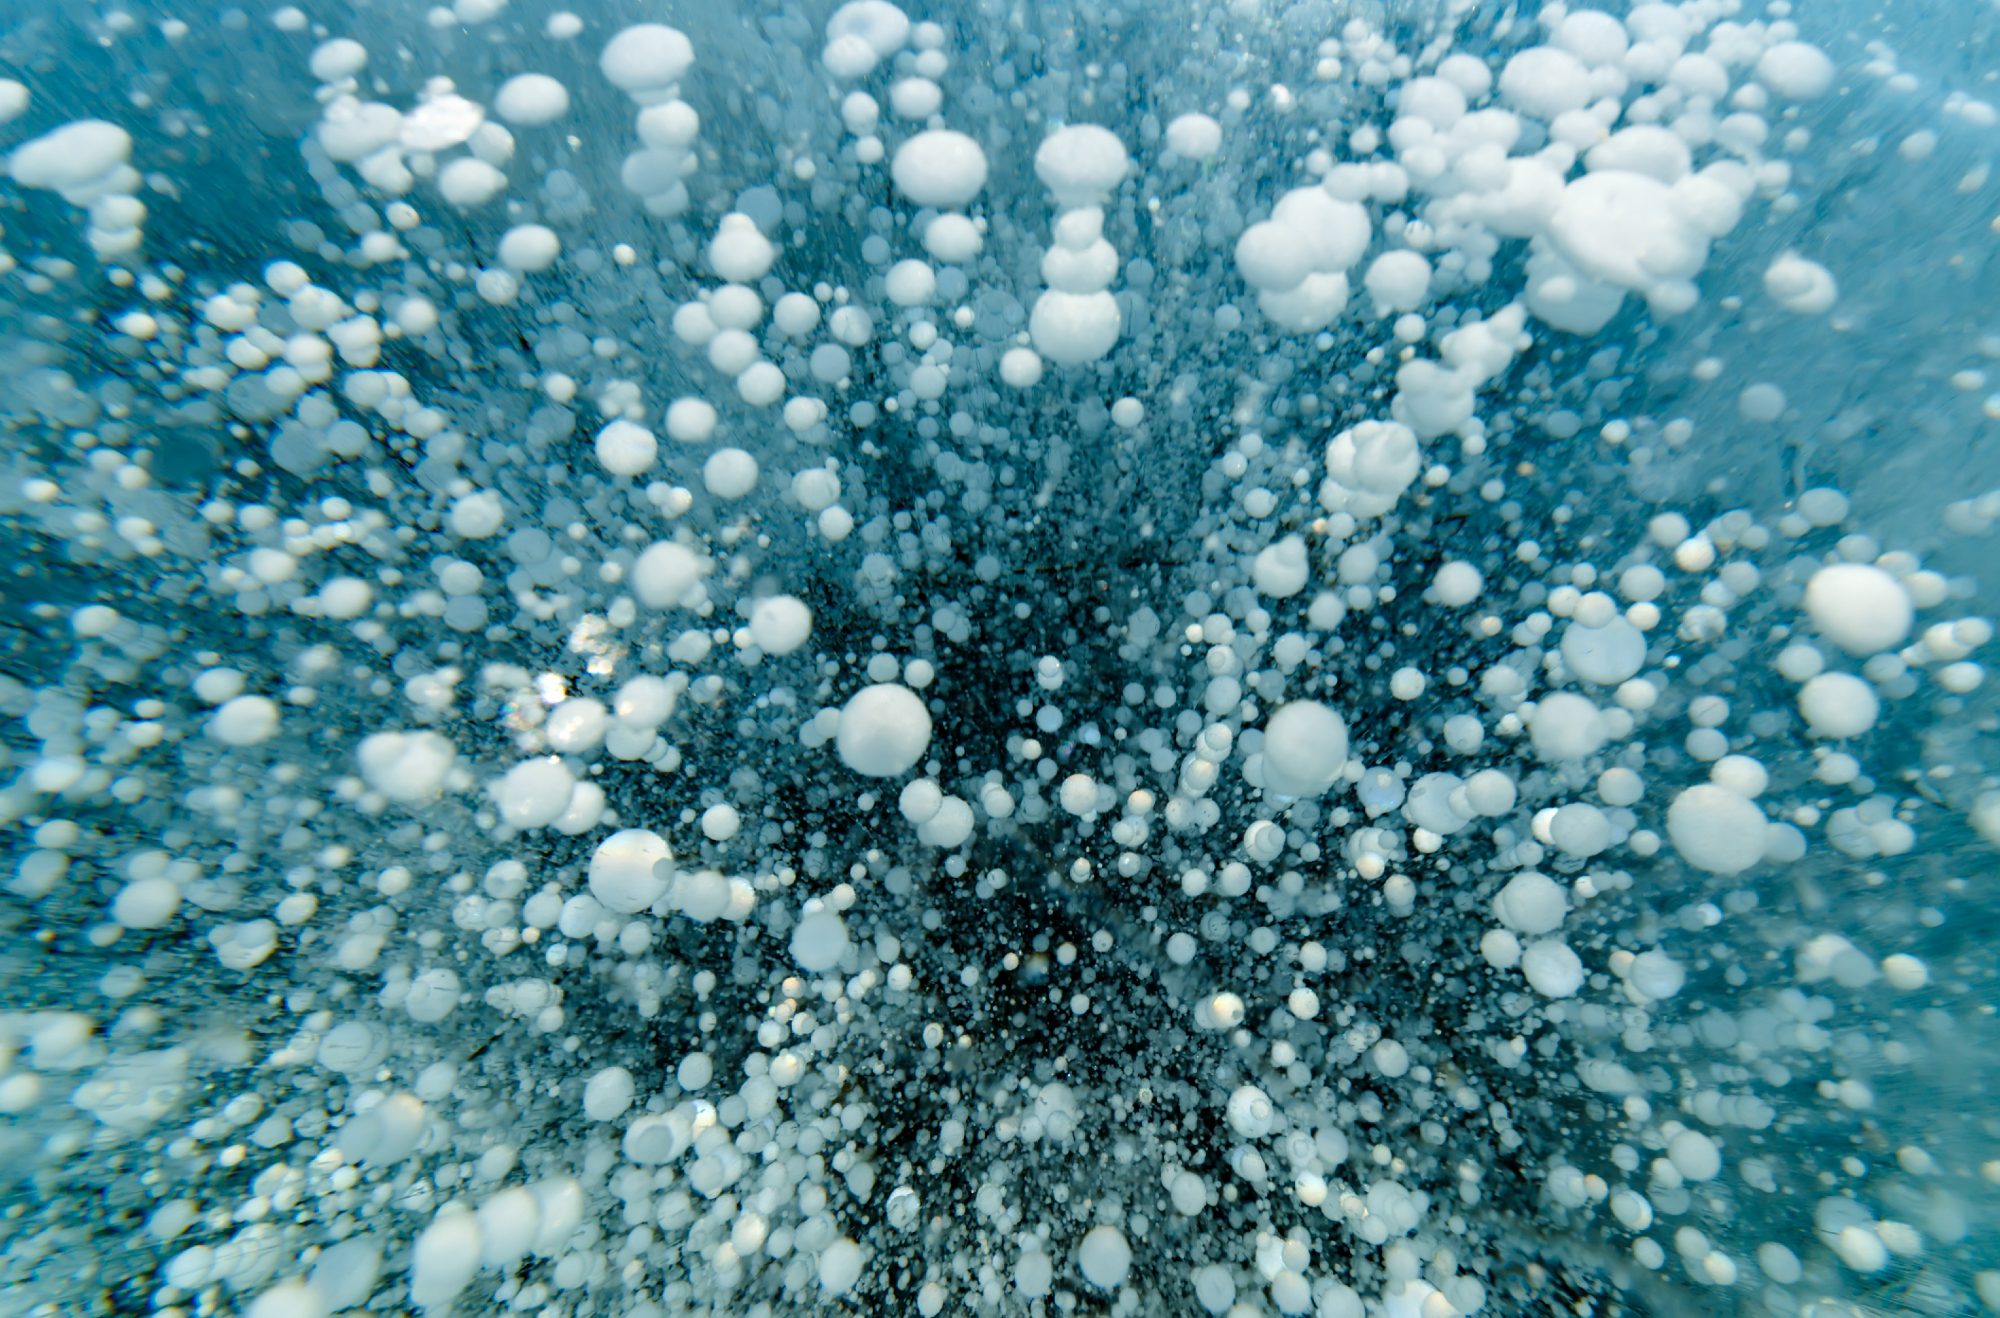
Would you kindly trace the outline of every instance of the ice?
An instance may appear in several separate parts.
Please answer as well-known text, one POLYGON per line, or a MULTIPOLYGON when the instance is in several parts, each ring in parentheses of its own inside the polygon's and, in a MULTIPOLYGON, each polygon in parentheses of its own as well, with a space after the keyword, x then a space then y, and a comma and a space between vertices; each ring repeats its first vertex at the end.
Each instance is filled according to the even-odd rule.
POLYGON ((1848 3, 1274 5, 700 5, 620 18, 481 0, 261 10, 16 4, 1 85, 0 500, 12 567, 0 599, 1 1292, 22 1313, 536 1313, 1367 1314, 2000 1312, 1990 872, 2000 833, 1993 534, 2000 524, 1989 17, 1973 4, 1930 5, 1917 23, 1848 3))

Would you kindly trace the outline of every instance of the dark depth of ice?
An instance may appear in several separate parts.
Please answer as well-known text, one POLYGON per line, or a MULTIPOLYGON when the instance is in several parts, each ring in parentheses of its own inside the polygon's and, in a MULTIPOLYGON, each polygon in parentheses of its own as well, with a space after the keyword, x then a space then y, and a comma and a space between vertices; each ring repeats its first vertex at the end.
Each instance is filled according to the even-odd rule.
POLYGON ((2000 542, 2000 13, 1991 4, 1354 2, 579 3, 371 0, 275 7, 0 4, 0 1132, 0 1313, 678 1315, 683 1314, 1949 1315, 2000 1312, 1999 720, 1989 674, 2000 542))

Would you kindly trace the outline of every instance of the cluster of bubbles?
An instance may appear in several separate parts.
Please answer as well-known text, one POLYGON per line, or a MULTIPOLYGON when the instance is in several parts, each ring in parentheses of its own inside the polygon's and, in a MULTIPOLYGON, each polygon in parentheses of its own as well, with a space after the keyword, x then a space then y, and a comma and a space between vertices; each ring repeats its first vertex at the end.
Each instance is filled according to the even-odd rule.
POLYGON ((1992 392, 1994 105, 1942 53, 1771 0, 1587 6, 1015 3, 550 7, 520 0, 273 10, 64 9, 1 36, 1 509, 10 546, 0 738, 0 1284, 12 1312, 222 1314, 1198 1313, 1371 1318, 1694 1310, 1813 1316, 2000 1311, 2000 1130, 1990 876, 2000 839, 2000 719, 1992 691, 1992 392))

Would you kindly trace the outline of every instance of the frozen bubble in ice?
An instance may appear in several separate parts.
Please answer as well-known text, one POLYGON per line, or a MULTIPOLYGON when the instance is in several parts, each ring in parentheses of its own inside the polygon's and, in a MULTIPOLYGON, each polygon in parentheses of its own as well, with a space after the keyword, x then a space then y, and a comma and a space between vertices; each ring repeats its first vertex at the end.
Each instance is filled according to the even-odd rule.
POLYGON ((872 777, 896 777, 915 766, 929 746, 933 721, 921 698, 907 687, 893 683, 880 683, 862 688, 851 697, 840 712, 836 744, 841 762, 854 772, 872 777))

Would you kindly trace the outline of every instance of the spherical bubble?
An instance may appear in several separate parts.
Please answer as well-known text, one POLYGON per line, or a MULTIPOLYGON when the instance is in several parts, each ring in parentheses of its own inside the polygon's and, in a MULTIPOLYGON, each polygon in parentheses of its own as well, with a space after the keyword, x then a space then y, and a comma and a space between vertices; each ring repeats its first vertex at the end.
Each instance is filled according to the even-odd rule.
POLYGON ((1347 270, 1360 261, 1371 241, 1372 227, 1367 210, 1355 202, 1337 199, 1321 187, 1301 187, 1285 193, 1273 207, 1272 221, 1286 228, 1307 251, 1314 271, 1330 273, 1347 270))
POLYGON ((817 1265, 817 1276, 822 1290, 831 1295, 844 1295, 851 1292, 860 1279, 864 1261, 860 1246, 850 1238, 842 1237, 829 1244, 820 1254, 817 1265))
POLYGON ((656 460, 658 446, 656 438, 651 431, 630 421, 619 419, 611 422, 600 431, 595 441, 595 455, 600 466, 611 475, 622 477, 635 476, 651 468, 656 460))
POLYGON ((903 120, 921 121, 938 112, 943 102, 942 91, 936 83, 927 78, 912 77, 898 80, 890 89, 890 106, 897 116, 903 120))
POLYGON ((949 212, 938 216, 925 228, 923 240, 927 252, 935 259, 947 265, 964 265, 977 257, 983 249, 984 239, 976 223, 963 214, 949 212))
POLYGON ((1685 970, 1677 961, 1658 949, 1652 949, 1635 956, 1629 970, 1628 981, 1636 992, 1649 999, 1659 1001, 1670 999, 1678 993, 1685 983, 1685 970))
POLYGON ((1333 709, 1317 701, 1294 701, 1278 707, 1266 721, 1262 748, 1263 778, 1267 789, 1285 796, 1317 796, 1338 781, 1348 758, 1348 737, 1345 723, 1333 709))
POLYGON ((1744 197, 1712 172, 1705 172, 1680 177, 1672 182, 1671 195, 1677 213, 1688 223, 1711 238, 1718 238, 1732 232, 1741 219, 1744 197))
POLYGON ((790 654, 803 646, 810 634, 812 626, 812 614, 808 606, 794 596, 781 594, 762 597, 752 607, 749 626, 753 641, 766 654, 776 656, 790 654))
POLYGON ((911 24, 904 11, 888 0, 848 0, 829 17, 825 31, 829 42, 851 36, 863 40, 876 55, 886 57, 899 51, 909 39, 911 24))
POLYGON ((1584 155, 1590 171, 1624 171, 1647 176, 1664 183, 1673 184, 1688 174, 1693 164, 1689 149, 1683 138, 1671 130, 1654 125, 1639 125, 1619 130, 1590 148, 1584 155))
POLYGON ((1567 51, 1549 46, 1535 46, 1516 52, 1503 68, 1499 80, 1500 97, 1511 107, 1536 118, 1551 120, 1565 111, 1580 109, 1589 102, 1593 92, 1589 71, 1581 61, 1567 51))
POLYGON ((631 1073, 625 1067, 613 1066, 602 1069, 591 1076, 585 1085, 583 1093, 583 1108, 586 1116, 593 1121, 603 1122, 614 1120, 630 1108, 636 1096, 636 1083, 631 1073))
POLYGON ((1628 49, 1629 39, 1625 26, 1613 15, 1599 11, 1579 10, 1570 13, 1557 24, 1552 34, 1554 44, 1592 65, 1610 64, 1622 59, 1628 49))
POLYGON ((725 877, 711 870, 680 872, 672 881, 672 904, 683 916, 698 923, 710 923, 727 913, 731 898, 731 886, 725 877))
POLYGON ((1066 208, 1103 203, 1122 181, 1130 163, 1123 143, 1110 131, 1097 125, 1070 125, 1051 132, 1037 148, 1034 165, 1037 176, 1050 191, 1058 205, 1066 208))
POLYGON ((747 496, 756 486, 759 474, 758 465, 752 455, 740 448, 726 447, 717 450, 708 457, 703 468, 704 486, 710 494, 725 500, 735 500, 747 496))
POLYGON ((851 303, 835 309, 828 319, 828 328, 833 337, 849 347, 859 347, 870 342, 874 334, 874 325, 869 313, 863 308, 851 303))
POLYGON ((437 185, 440 195, 451 204, 463 208, 473 208, 483 205, 501 194, 507 188, 507 178, 499 169, 484 161, 468 156, 452 160, 438 172, 437 185))
POLYGON ((1210 159, 1219 152, 1223 134, 1221 125, 1208 115, 1191 112, 1176 117, 1166 126, 1165 137, 1168 148, 1183 159, 1199 161, 1210 159))
POLYGON ((1039 354, 1030 348, 1015 347, 1003 354, 1000 363, 1000 374, 1003 382, 1013 388, 1020 389, 1029 388, 1040 382, 1044 372, 1042 360, 1039 354))
POLYGON ((1536 251, 1528 259, 1525 305, 1537 319, 1554 329, 1574 335, 1587 336, 1596 334, 1616 315, 1626 298, 1623 290, 1581 274, 1571 263, 1553 251, 1536 251))
POLYGON ((1470 564, 1460 560, 1444 563, 1434 576, 1431 588, 1432 599, 1446 607, 1462 607, 1477 600, 1483 589, 1484 581, 1479 571, 1470 564))
POLYGON ((1346 512, 1358 517, 1376 517, 1390 510, 1420 474, 1423 455, 1414 430, 1400 422, 1367 420, 1341 431, 1328 445, 1325 453, 1328 481, 1321 491, 1321 504, 1330 511, 1346 512))
POLYGON ((1295 534, 1282 538, 1259 552, 1253 560, 1252 571, 1253 583, 1260 594, 1274 598, 1289 598, 1301 592, 1309 579, 1309 563, 1304 540, 1295 534))
POLYGON ((1370 265, 1362 284, 1379 310, 1387 312, 1404 312, 1417 310, 1427 300, 1432 271, 1430 262, 1420 254, 1405 249, 1383 253, 1370 265))
POLYGON ((456 758, 456 748, 440 733, 426 730, 406 733, 388 730, 370 735, 357 746, 357 760, 363 778, 370 788, 399 803, 413 804, 432 800, 438 795, 456 758))
POLYGON ((586 753, 601 743, 610 725, 610 713, 600 701, 586 697, 575 697, 563 701, 552 709, 544 723, 544 734, 550 748, 560 753, 586 753))
POLYGON ((694 550, 671 540, 654 544, 640 554, 631 567, 629 579, 633 592, 642 604, 654 608, 678 607, 691 597, 709 570, 709 562, 694 550))
POLYGON ((665 424, 668 435, 680 443, 701 443, 711 439, 716 429, 719 415, 713 405, 700 398, 687 397, 675 400, 667 410, 665 424))
POLYGON ((1058 791, 1058 800, 1064 810, 1071 815, 1080 817, 1095 813, 1097 787, 1095 782, 1088 774, 1074 773, 1065 778, 1058 791))
POLYGON ((596 828, 606 812, 608 800, 602 788, 596 782, 581 782, 575 786, 568 804, 561 815, 549 826, 564 836, 580 836, 596 828))
POLYGON ((1828 739, 1845 739, 1863 735, 1873 727, 1879 714, 1879 700, 1872 686, 1863 679, 1847 673, 1832 672, 1815 675, 1803 684, 1798 695, 1798 706, 1813 736, 1828 739))
POLYGON ((807 512, 818 513, 834 505, 841 495, 841 484, 837 474, 823 467, 813 467, 798 472, 792 480, 792 495, 807 512))
POLYGON ((736 211, 724 216, 707 250, 709 263, 723 278, 735 283, 749 283, 759 279, 771 268, 778 252, 751 217, 736 211))
MULTIPOLYGON (((191 687, 198 699, 211 704, 221 704, 241 693, 245 683, 244 675, 240 670, 224 667, 210 668, 197 675, 191 687)), ((87 634, 89 629, 79 629, 79 634, 87 634)))
MULTIPOLYGON (((1194 1292, 1203 1309, 1211 1315, 1221 1315, 1230 1309, 1237 1295, 1236 1284, 1230 1270, 1218 1264, 1208 1264, 1196 1270, 1192 1278, 1194 1292)), ((1359 1318, 1361 1311, 1358 1307, 1354 1312, 1355 1318, 1359 1318)))
POLYGON ((667 842, 655 832, 641 829, 624 829, 610 835, 598 844, 589 863, 588 882, 591 894, 607 909, 620 914, 633 914, 651 907, 666 891, 672 874, 662 869, 673 860, 667 842))
POLYGON ((1668 1145, 1668 1158, 1684 1179, 1698 1182, 1712 1180, 1721 1170, 1721 1152, 1712 1139, 1701 1131, 1686 1129, 1675 1135, 1668 1145))
POLYGON ((1437 65, 1437 75, 1455 86, 1468 101, 1480 99, 1490 90, 1493 78, 1492 71, 1484 60, 1471 53, 1459 52, 1446 57, 1437 65))
MULTIPOLYGON (((403 115, 393 107, 377 102, 361 102, 344 98, 328 107, 317 128, 319 142, 331 158, 342 163, 355 163, 400 140, 403 115)), ((407 187, 407 170, 402 173, 407 187)))
POLYGON ((636 117, 635 124, 640 140, 650 149, 671 154, 685 151, 693 145, 699 133, 700 119, 698 112, 684 100, 671 99, 645 107, 636 117))
POLYGON ((411 1253, 409 1294, 411 1303, 421 1309, 445 1309, 471 1280, 478 1266, 481 1242, 474 1214, 462 1210, 456 1213, 440 1214, 418 1235, 411 1253))
POLYGON ((822 50, 821 65, 836 78, 844 80, 858 79, 870 73, 880 61, 880 57, 864 38, 857 35, 849 34, 830 39, 822 50))
POLYGON ((1226 1106, 1226 1115, 1229 1126, 1235 1133, 1246 1138, 1256 1138, 1268 1134, 1277 1123, 1276 1110, 1269 1096, 1260 1088, 1247 1084, 1239 1087, 1230 1094, 1226 1106))
POLYGON ((309 68, 315 79, 322 83, 332 83, 356 76, 367 63, 369 53, 360 42, 347 38, 335 38, 322 43, 313 50, 309 60, 309 68))
POLYGON ((700 820, 700 826, 704 835, 712 841, 720 842, 727 841, 735 836, 741 827, 741 813, 728 803, 721 803, 705 809, 700 820))
POLYGON ((898 777, 916 765, 929 745, 933 721, 921 698, 907 687, 893 683, 879 683, 862 688, 851 697, 841 711, 835 739, 838 756, 850 770, 871 777, 898 777))
POLYGON ((714 1077, 714 1060, 705 1053, 696 1052, 686 1055, 676 1067, 676 1082, 685 1090, 692 1092, 704 1089, 714 1077))
POLYGON ((1294 288, 1284 290, 1262 289, 1258 296, 1258 307, 1276 327, 1292 333, 1313 333, 1328 326, 1346 307, 1349 295, 1348 283, 1344 274, 1336 273, 1310 273, 1294 288))
POLYGON ((1668 807, 1667 834, 1678 855, 1696 868, 1719 874, 1736 874, 1748 869, 1762 858, 1766 844, 1769 823, 1755 802, 1715 784, 1697 784, 1682 791, 1668 807))
POLYGON ((920 306, 932 301, 937 289, 936 273, 926 263, 913 259, 907 259, 894 264, 885 276, 885 291, 891 302, 903 307, 920 306))
POLYGON ((660 24, 637 24, 621 30, 607 43, 600 57, 600 67, 607 80, 622 90, 635 95, 657 91, 679 82, 694 62, 694 51, 686 36, 676 29, 660 24))
POLYGON ((555 78, 542 73, 526 73, 510 78, 500 86, 493 99, 493 111, 501 120, 520 126, 540 126, 559 120, 568 112, 570 100, 567 88, 555 78))
POLYGON ((1107 289, 1116 277, 1119 263, 1118 253, 1109 243, 1099 238, 1081 244, 1065 245, 1058 237, 1058 242, 1045 251, 1041 266, 1043 279, 1052 290, 1074 294, 1088 294, 1107 289))
POLYGON ((1170 1198, 1176 1211, 1184 1216, 1194 1216, 1203 1210, 1207 1203, 1207 1186, 1197 1173, 1183 1170, 1173 1177, 1169 1190, 1170 1198))
POLYGON ((1493 899, 1494 917, 1512 932, 1533 936, 1550 933, 1560 927, 1568 911, 1568 898, 1564 889, 1546 876, 1536 872, 1525 871, 1514 876, 1493 899))
POLYGON ((1548 695, 1537 703, 1530 724, 1532 743, 1539 757, 1549 760, 1577 760, 1589 757, 1603 745, 1605 734, 1599 709, 1587 698, 1571 693, 1559 692, 1548 695))
POLYGON ((817 327, 820 319, 819 305, 810 295, 789 291, 779 298, 772 308, 772 321, 781 333, 793 338, 803 337, 817 327))
POLYGON ((1247 227, 1238 238, 1234 254, 1238 270, 1245 280, 1261 290, 1284 291, 1296 287, 1312 269, 1312 255, 1309 248, 1297 240, 1290 228, 1274 221, 1266 220, 1247 227))
POLYGON ((1114 345, 1122 328, 1122 314, 1114 296, 1106 291, 1078 294, 1051 289, 1040 294, 1030 316, 1030 335, 1036 349, 1045 358, 1066 366, 1100 360, 1114 345))
POLYGON ((918 837, 928 845, 942 849, 953 849, 965 843, 972 836, 976 823, 970 804, 955 796, 943 796, 940 801, 937 811, 918 827, 918 837))
POLYGON ((242 748, 257 745, 269 740, 279 732, 282 711, 276 702, 267 697, 256 695, 239 695, 221 705, 210 718, 207 728, 209 736, 227 746, 242 748))
POLYGON ((1907 637, 1913 621, 1913 604, 1907 591, 1893 576, 1879 568, 1857 563, 1846 563, 1820 568, 1808 582, 1803 606, 1817 631, 1851 654, 1869 655, 1893 648, 1907 637))
POLYGON ((303 1280, 295 1279, 277 1284, 260 1294, 241 1311, 243 1318, 325 1318, 333 1311, 319 1288, 303 1280))
POLYGON ((1493 768, 1475 772, 1466 782, 1467 801, 1480 816, 1497 817, 1512 812, 1517 800, 1517 789, 1515 783, 1505 772, 1493 768))
MULTIPOLYGON (((423 1102, 410 1093, 394 1093, 353 1115, 339 1132, 339 1148, 350 1161, 383 1165, 400 1161, 414 1149, 422 1133, 426 1112, 423 1102)), ((457 989, 453 978, 453 993, 457 989)))
POLYGON ((481 1263, 486 1266, 503 1268, 517 1262, 528 1254, 541 1228, 541 1207, 534 1194, 525 1186, 514 1186, 496 1193, 479 1206, 476 1216, 481 1236, 481 1263))
POLYGON ((508 269, 523 273, 537 273, 547 270, 560 256, 561 244, 556 234, 545 226, 531 224, 513 227, 504 234, 498 248, 499 259, 508 269))
POLYGON ((988 166, 984 150, 969 136, 952 130, 934 129, 915 135, 902 144, 891 163, 891 176, 897 189, 916 205, 947 209, 961 208, 978 194, 987 180, 988 166))
POLYGON ((942 792, 937 783, 929 779, 917 778, 907 784, 899 794, 898 809, 910 822, 921 825, 928 822, 938 814, 944 799, 942 792))
POLYGON ((720 328, 709 341, 707 354, 711 363, 718 371, 737 378, 740 392, 742 379, 761 364, 756 337, 742 329, 720 328))
POLYGON ((121 888, 112 903, 112 916, 116 923, 127 929, 148 930, 161 928, 174 918, 182 902, 182 892, 172 879, 162 876, 132 880, 121 888))
POLYGON ((1398 119, 1427 125, 1436 129, 1448 129, 1464 117, 1468 104, 1464 91, 1449 78, 1434 76, 1415 77, 1403 84, 1397 96, 1396 106, 1398 119))
POLYGON ((1077 1255, 1079 1269, 1090 1284, 1101 1290, 1114 1290, 1123 1284, 1129 1273, 1133 1255, 1125 1236, 1116 1226, 1106 1224, 1095 1227, 1086 1233, 1079 1245, 1077 1255))
POLYGON ((849 946, 847 931, 839 915, 830 909, 821 908, 804 915, 794 928, 790 939, 790 950, 795 961, 806 970, 816 973, 832 969, 838 965, 849 946))
POLYGON ((1834 1251, 1848 1268, 1863 1274, 1872 1274, 1884 1268, 1889 1260, 1889 1254, 1878 1231, 1863 1223, 1854 1223, 1841 1227, 1833 1243, 1834 1251))
POLYGON ((1560 648, 1563 661, 1572 673, 1583 680, 1598 685, 1615 686, 1635 676, 1643 666, 1646 653, 1645 635, 1624 618, 1614 618, 1602 627, 1585 627, 1573 622, 1565 629, 1560 648))
POLYGON ((489 787, 504 823, 521 830, 546 826, 558 818, 567 807, 576 783, 559 758, 548 756, 520 762, 489 787))
POLYGON ((1543 996, 1557 999, 1573 996, 1582 986, 1585 975, 1583 965, 1573 950, 1564 942, 1554 939, 1543 939, 1527 945, 1521 952, 1520 967, 1530 986, 1543 996))
POLYGON ((1746 387, 1740 392, 1738 400, 1738 411, 1745 419, 1767 423, 1777 421, 1782 415, 1787 404, 1787 396, 1781 388, 1768 382, 1758 382, 1746 387))
POLYGON ((678 198, 677 189, 684 191, 683 177, 691 167, 691 160, 685 151, 654 149, 634 152, 626 156, 620 170, 620 181, 627 190, 640 197, 678 198))
POLYGON ((1756 78, 1776 95, 1792 100, 1816 99, 1831 89, 1836 75, 1835 67, 1826 54, 1815 46, 1800 41, 1784 41, 1772 45, 1759 57, 1756 67, 1756 78))
POLYGON ((1766 270, 1764 280, 1765 292, 1786 309, 1802 315, 1823 315, 1835 304, 1838 294, 1836 281, 1826 268, 1795 253, 1786 252, 1776 258, 1766 270))
POLYGON ((1385 1078, 1395 1079, 1407 1074, 1410 1068, 1410 1060, 1407 1048, 1400 1041, 1385 1038, 1376 1043, 1370 1050, 1370 1059, 1385 1078))
MULTIPOLYGON (((1407 794, 1403 807, 1404 816, 1419 827, 1442 836, 1448 836, 1464 828, 1471 821, 1453 801, 1464 785, 1457 775, 1434 773, 1421 776, 1407 794)), ((1463 797, 1465 807, 1471 807, 1470 797, 1463 797)))
MULTIPOLYGON (((485 123, 484 108, 465 97, 447 94, 429 96, 404 115, 400 124, 399 141, 406 150, 437 153, 472 140, 476 154, 484 155, 475 139, 485 123)), ((506 158, 504 153, 496 159, 480 161, 490 165, 500 163, 506 158)), ((490 143, 494 140, 489 134, 484 140, 490 143)), ((499 139, 511 143, 511 137, 499 139)))
POLYGON ((677 703, 676 691, 664 679, 649 675, 638 675, 625 682, 614 697, 612 712, 620 723, 630 727, 650 730, 657 727, 673 713, 677 703))
POLYGON ((1603 851, 1611 844, 1612 828, 1610 820, 1595 806, 1585 802, 1571 802, 1556 808, 1548 821, 1549 838, 1557 849, 1570 856, 1587 858, 1603 851))

